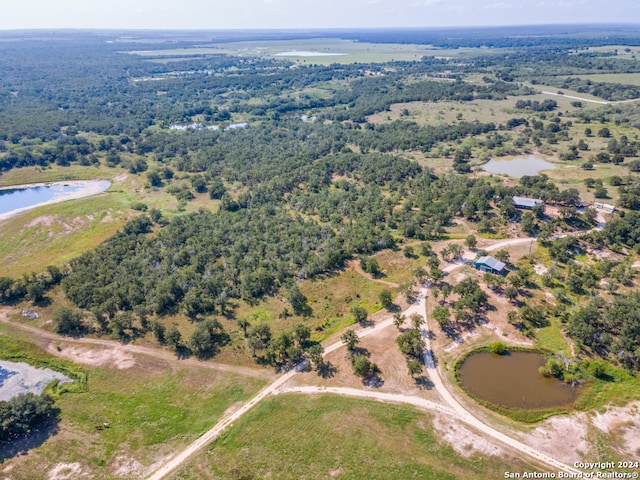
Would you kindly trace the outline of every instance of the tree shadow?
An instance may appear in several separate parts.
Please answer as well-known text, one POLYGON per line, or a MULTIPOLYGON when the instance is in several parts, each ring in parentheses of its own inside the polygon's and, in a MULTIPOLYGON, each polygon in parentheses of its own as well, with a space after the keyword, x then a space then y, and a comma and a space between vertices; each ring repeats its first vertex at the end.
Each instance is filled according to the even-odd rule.
POLYGON ((191 349, 188 346, 184 345, 178 345, 176 348, 175 352, 178 359, 181 360, 187 359, 191 357, 192 353, 191 349))
POLYGON ((375 324, 373 321, 368 318, 357 323, 362 327, 365 328, 369 327, 373 327, 375 324))
POLYGON ((316 369, 318 373, 321 377, 325 379, 334 377, 337 372, 338 369, 330 362, 324 362, 323 364, 319 365, 316 369))
POLYGON ((420 389, 427 390, 431 390, 435 388, 435 384, 427 377, 424 375, 422 375, 415 378, 415 382, 416 386, 420 389))
POLYGON ((59 419, 57 416, 46 424, 37 429, 33 429, 27 436, 22 436, 15 439, 9 443, 0 443, 0 464, 9 459, 19 455, 24 455, 30 450, 41 446, 51 437, 55 435, 59 432, 59 419))
POLYGON ((370 357, 370 352, 365 348, 356 346, 348 353, 348 357, 349 359, 354 358, 358 356, 361 356, 370 357))
POLYGON ((52 304, 52 299, 47 296, 45 296, 33 303, 34 306, 42 308, 46 308, 52 304))
POLYGON ((377 374, 375 375, 364 378, 362 382, 364 386, 371 388, 381 388, 384 384, 384 380, 377 374))
POLYGON ((225 317, 228 321, 229 320, 235 319, 236 315, 236 311, 239 307, 238 303, 236 302, 230 302, 232 301, 225 303, 224 307, 221 307, 221 315, 225 317))
POLYGON ((391 313, 395 313, 400 311, 400 307, 397 305, 393 303, 386 307, 386 310, 391 313))

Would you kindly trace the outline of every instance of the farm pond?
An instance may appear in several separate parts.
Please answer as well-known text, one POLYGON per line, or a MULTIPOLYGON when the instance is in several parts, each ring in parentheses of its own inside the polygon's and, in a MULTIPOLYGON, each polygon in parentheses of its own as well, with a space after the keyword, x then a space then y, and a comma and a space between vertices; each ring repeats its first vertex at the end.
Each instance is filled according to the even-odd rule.
POLYGON ((466 391, 479 399, 498 406, 531 410, 567 406, 572 404, 580 394, 580 387, 573 387, 553 377, 546 377, 539 373, 538 369, 545 364, 545 359, 542 355, 532 352, 512 352, 502 355, 486 352, 479 352, 471 355, 464 360, 458 371, 458 378, 461 384, 466 391))
POLYGON ((542 171, 556 169, 556 166, 540 157, 534 155, 530 155, 525 157, 519 157, 511 159, 500 159, 502 160, 490 159, 482 168, 486 171, 495 174, 505 174, 516 178, 520 178, 524 176, 533 176, 537 175, 542 171))
POLYGON ((0 220, 41 205, 60 202, 68 200, 86 197, 100 193, 108 189, 111 185, 110 181, 89 180, 85 181, 56 182, 45 184, 28 185, 14 186, 6 188, 0 188, 0 220))
POLYGON ((61 373, 48 369, 35 368, 25 363, 0 360, 0 401, 6 401, 22 393, 33 392, 31 393, 40 394, 48 384, 55 380, 62 382, 71 382, 72 380, 61 373))

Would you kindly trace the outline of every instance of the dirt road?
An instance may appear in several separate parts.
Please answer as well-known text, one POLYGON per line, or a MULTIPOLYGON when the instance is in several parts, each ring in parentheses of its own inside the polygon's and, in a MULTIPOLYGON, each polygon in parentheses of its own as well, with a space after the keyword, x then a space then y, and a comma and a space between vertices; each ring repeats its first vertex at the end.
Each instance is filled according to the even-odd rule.
POLYGON ((351 268, 357 273, 367 279, 374 282, 382 284, 388 286, 392 288, 398 288, 399 284, 377 278, 370 274, 365 272, 360 265, 360 260, 349 260, 347 263, 347 268, 351 268))
POLYGON ((331 394, 370 399, 393 403, 401 403, 413 405, 419 408, 434 411, 458 418, 458 414, 454 411, 438 403, 419 397, 399 394, 385 393, 374 390, 363 390, 351 388, 331 387, 305 386, 284 386, 281 390, 275 393, 293 393, 316 394, 331 394))
POLYGON ((555 96, 563 97, 571 99, 583 101, 591 103, 599 104, 604 105, 611 105, 629 103, 640 101, 640 98, 618 101, 610 101, 594 100, 581 97, 566 95, 557 93, 555 92, 543 91, 540 93, 555 96))
MULTIPOLYGON (((422 334, 426 346, 425 364, 435 388, 450 409, 456 413, 456 417, 485 434, 512 448, 517 450, 538 461, 563 471, 571 473, 580 473, 578 470, 536 450, 531 447, 500 432, 476 418, 451 394, 444 384, 434 360, 430 342, 427 317, 422 334)), ((535 238, 523 238, 502 241, 485 248, 487 252, 534 242, 535 238)), ((426 313, 426 301, 429 291, 429 284, 422 286, 418 300, 418 306, 422 313, 426 313)), ((458 268, 460 264, 452 264, 442 270, 449 273, 458 268)), ((465 260, 473 259, 473 254, 466 252, 465 260)))
POLYGON ((298 372, 292 370, 279 378, 274 382, 263 389, 254 397, 236 411, 220 420, 216 425, 196 440, 184 450, 170 460, 148 477, 148 480, 160 480, 183 464, 186 460, 216 439, 224 430, 232 426, 234 421, 240 418, 258 403, 267 396, 275 392, 298 372))
POLYGON ((110 348, 117 354, 127 353, 143 355, 159 359, 182 366, 191 365, 216 370, 230 372, 261 379, 275 379, 276 375, 271 370, 238 366, 206 361, 201 361, 192 358, 186 359, 178 359, 174 353, 166 350, 122 343, 117 341, 91 338, 75 338, 63 336, 21 323, 12 322, 7 318, 12 309, 6 308, 0 308, 0 322, 9 325, 13 328, 29 333, 33 342, 42 347, 53 355, 65 358, 64 351, 60 352, 55 348, 47 348, 51 343, 57 346, 72 345, 95 346, 110 348))

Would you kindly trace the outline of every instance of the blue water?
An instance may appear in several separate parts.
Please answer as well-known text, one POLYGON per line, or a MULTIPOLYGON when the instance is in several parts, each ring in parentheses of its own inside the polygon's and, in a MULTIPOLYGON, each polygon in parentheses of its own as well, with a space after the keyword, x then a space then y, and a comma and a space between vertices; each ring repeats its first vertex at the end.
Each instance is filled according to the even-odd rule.
MULTIPOLYGON (((34 206, 45 203, 58 198, 63 195, 74 193, 84 188, 89 184, 96 182, 96 181, 86 181, 78 184, 69 185, 61 184, 56 184, 41 186, 0 190, 0 214, 8 213, 15 210, 34 206)), ((101 192, 109 188, 111 182, 105 181, 97 181, 99 185, 101 192)))
POLYGON ((530 154, 529 156, 512 159, 499 160, 491 159, 482 168, 486 171, 496 174, 505 174, 517 178, 524 176, 534 176, 539 174, 543 170, 547 170, 556 169, 555 165, 539 157, 530 154))

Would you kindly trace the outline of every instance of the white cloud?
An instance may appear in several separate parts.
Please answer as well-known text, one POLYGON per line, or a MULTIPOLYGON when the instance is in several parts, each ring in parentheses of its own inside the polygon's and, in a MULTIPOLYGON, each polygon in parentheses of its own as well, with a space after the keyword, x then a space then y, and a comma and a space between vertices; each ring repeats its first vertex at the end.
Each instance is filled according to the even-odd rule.
POLYGON ((483 8, 488 9, 509 9, 513 8, 513 4, 512 3, 498 2, 500 3, 495 3, 487 5, 483 8))
POLYGON ((443 3, 443 0, 414 0, 414 6, 429 6, 441 3, 443 3))

